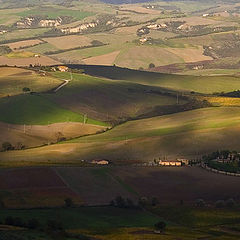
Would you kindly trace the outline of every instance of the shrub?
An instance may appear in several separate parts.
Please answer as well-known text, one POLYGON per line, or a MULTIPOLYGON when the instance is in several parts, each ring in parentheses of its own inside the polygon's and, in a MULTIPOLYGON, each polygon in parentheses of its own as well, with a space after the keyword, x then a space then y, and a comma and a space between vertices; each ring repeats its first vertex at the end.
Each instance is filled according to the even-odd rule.
POLYGON ((3 151, 7 151, 15 149, 14 148, 11 143, 7 142, 3 142, 5 143, 2 143, 2 147, 3 151))
POLYGON ((154 226, 156 230, 161 232, 161 233, 165 231, 166 227, 166 223, 162 221, 159 222, 154 225, 154 226))
POLYGON ((73 207, 74 206, 73 201, 71 198, 67 198, 63 201, 65 202, 65 207, 73 207))
POLYGON ((155 64, 154 63, 150 63, 149 65, 149 69, 154 68, 155 68, 155 64))
POLYGON ((217 200, 215 204, 216 208, 223 208, 225 206, 225 202, 222 200, 218 200, 218 202, 217 200))
POLYGON ((234 207, 236 205, 235 201, 231 198, 226 201, 226 206, 232 208, 230 207, 234 207))
POLYGON ((197 199, 195 203, 197 207, 204 207, 206 204, 204 200, 202 199, 197 199))

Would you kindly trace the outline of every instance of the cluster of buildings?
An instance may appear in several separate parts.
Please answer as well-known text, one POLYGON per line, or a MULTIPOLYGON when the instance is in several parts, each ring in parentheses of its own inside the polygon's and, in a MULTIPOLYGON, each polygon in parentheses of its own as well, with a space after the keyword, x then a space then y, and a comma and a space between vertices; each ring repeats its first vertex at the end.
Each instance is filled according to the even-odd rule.
POLYGON ((227 157, 221 156, 217 157, 216 161, 220 163, 229 163, 236 162, 240 162, 240 154, 238 153, 229 153, 227 157))
POLYGON ((99 24, 99 20, 98 20, 94 22, 80 24, 79 26, 74 27, 64 28, 60 29, 61 32, 65 34, 76 33, 80 33, 87 30, 91 28, 94 28, 98 26, 99 24))
POLYGON ((16 23, 16 26, 20 28, 25 28, 34 26, 45 27, 56 27, 61 25, 63 21, 62 18, 58 17, 57 19, 40 19, 36 17, 27 17, 21 20, 16 23))

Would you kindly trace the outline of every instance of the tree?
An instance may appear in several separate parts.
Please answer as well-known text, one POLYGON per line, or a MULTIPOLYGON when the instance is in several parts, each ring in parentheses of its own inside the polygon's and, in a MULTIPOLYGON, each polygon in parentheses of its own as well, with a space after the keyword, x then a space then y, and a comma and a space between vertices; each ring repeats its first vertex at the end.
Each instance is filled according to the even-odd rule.
POLYGON ((67 198, 63 201, 65 202, 65 207, 73 207, 74 203, 73 205, 73 200, 71 198, 67 198))
POLYGON ((152 206, 156 206, 159 202, 158 198, 154 197, 152 199, 152 206))
POLYGON ((134 202, 129 198, 126 199, 126 204, 128 208, 133 209, 131 208, 135 208, 134 202))
POLYGON ((118 196, 117 198, 116 196, 115 202, 116 206, 120 208, 122 208, 126 207, 126 203, 124 199, 120 196, 118 196))
POLYGON ((230 208, 234 207, 236 205, 236 201, 235 203, 234 199, 231 198, 226 201, 226 206, 230 208))
POLYGON ((14 224, 14 220, 13 217, 9 216, 5 218, 5 224, 8 225, 13 225, 14 224))
POLYGON ((15 149, 14 148, 11 143, 7 142, 3 142, 2 145, 2 146, 3 151, 7 151, 15 149))
POLYGON ((222 208, 226 205, 225 204, 224 200, 218 200, 218 202, 217 200, 215 204, 216 208, 222 208))
POLYGON ((159 221, 159 222, 154 225, 154 226, 157 232, 158 231, 161 233, 165 231, 166 227, 166 223, 162 221, 159 221))
POLYGON ((149 65, 149 69, 154 68, 155 68, 155 64, 154 63, 150 63, 149 65))
POLYGON ((21 90, 26 93, 26 92, 30 92, 30 88, 26 87, 25 87, 21 90))
POLYGON ((147 206, 149 202, 148 200, 149 199, 145 197, 141 197, 138 202, 139 206, 143 207, 147 206))
POLYGON ((204 207, 206 204, 204 200, 202 199, 197 199, 196 202, 196 206, 199 207, 204 207))
POLYGON ((37 229, 40 225, 39 221, 35 219, 30 219, 27 224, 27 227, 31 229, 37 229))

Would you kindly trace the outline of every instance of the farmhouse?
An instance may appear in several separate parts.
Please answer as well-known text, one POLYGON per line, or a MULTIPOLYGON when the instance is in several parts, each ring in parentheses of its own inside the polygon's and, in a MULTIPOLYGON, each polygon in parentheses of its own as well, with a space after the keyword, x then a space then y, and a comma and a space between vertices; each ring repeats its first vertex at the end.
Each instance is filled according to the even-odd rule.
POLYGON ((108 165, 109 163, 109 161, 104 159, 100 159, 98 160, 92 160, 91 162, 92 164, 103 165, 108 165))
POLYGON ((159 161, 159 165, 164 166, 182 166, 182 162, 177 160, 173 161, 161 160, 159 161))
POLYGON ((67 72, 68 71, 68 67, 66 66, 58 66, 58 70, 61 72, 67 72))

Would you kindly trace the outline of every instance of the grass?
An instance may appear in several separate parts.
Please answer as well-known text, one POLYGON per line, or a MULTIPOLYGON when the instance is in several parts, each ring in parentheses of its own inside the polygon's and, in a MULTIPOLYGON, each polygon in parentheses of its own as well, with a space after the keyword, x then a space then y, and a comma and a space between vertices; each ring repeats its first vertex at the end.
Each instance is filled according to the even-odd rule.
POLYGON ((237 76, 233 76, 229 75, 225 76, 188 76, 169 74, 156 73, 152 72, 147 72, 132 70, 124 68, 100 66, 93 66, 75 65, 74 68, 80 68, 84 69, 87 74, 104 77, 112 79, 123 80, 136 83, 153 86, 168 88, 174 90, 183 92, 188 91, 193 91, 203 93, 225 92, 229 92, 240 88, 240 78, 237 76))
MULTIPOLYGON (((0 111, 5 113, 0 115, 0 121, 14 124, 45 125, 52 123, 63 122, 69 122, 67 121, 76 122, 83 122, 84 117, 80 114, 70 111, 60 107, 55 103, 50 101, 43 96, 45 95, 33 95, 25 94, 27 95, 22 95, 14 97, 3 99, 0 100, 0 111)), ((88 119, 86 123, 100 125, 105 125, 104 123, 90 119, 88 119)))
POLYGON ((67 229, 91 229, 94 231, 100 231, 109 230, 114 228, 125 227, 145 227, 154 225, 158 221, 158 217, 152 215, 146 212, 139 210, 133 210, 123 209, 111 207, 80 207, 82 208, 64 209, 57 209, 15 210, 5 210, 1 211, 1 215, 0 219, 2 220, 9 216, 19 217, 26 221, 33 218, 38 219, 42 224, 46 224, 47 220, 54 220, 62 222, 63 226, 67 229))
POLYGON ((0 70, 0 97, 10 96, 19 94, 23 93, 22 89, 25 87, 29 88, 31 91, 36 92, 46 91, 51 89, 57 86, 63 82, 58 79, 50 76, 42 76, 35 72, 20 68, 6 67, 1 67, 0 70))
POLYGON ((0 36, 0 42, 2 42, 4 43, 8 41, 18 41, 22 39, 28 39, 39 36, 45 32, 49 30, 45 28, 39 28, 37 29, 31 29, 31 31, 28 30, 30 29, 21 29, 12 31, 7 33, 0 36))
POLYGON ((49 159, 52 164, 60 163, 73 164, 78 164, 81 159, 109 159, 116 163, 132 163, 138 161, 150 161, 161 156, 167 155, 170 159, 181 158, 195 159, 196 157, 221 149, 235 150, 239 148, 239 136, 240 120, 239 116, 240 112, 240 108, 236 107, 232 108, 226 107, 202 109, 175 114, 135 121, 131 121, 116 127, 109 131, 95 136, 84 137, 66 142, 59 145, 55 145, 23 151, 17 153, 13 152, 5 153, 1 153, 2 164, 24 165, 49 164, 49 159), (38 161, 33 163, 34 156, 38 156, 38 161), (70 154, 62 155, 65 152, 70 154))
POLYGON ((155 208, 151 208, 150 212, 151 211, 158 215, 163 217, 163 218, 175 223, 188 227, 201 227, 201 228, 218 225, 230 225, 234 223, 240 223, 240 215, 237 208, 223 208, 218 209, 213 207, 211 208, 201 208, 185 206, 160 206, 155 208))
POLYGON ((237 107, 240 106, 240 98, 223 97, 211 96, 198 96, 197 99, 202 100, 206 100, 212 104, 212 105, 219 106, 237 107))
POLYGON ((8 58, 25 58, 34 57, 35 53, 27 51, 19 51, 15 52, 12 52, 6 55, 8 58))
MULTIPOLYGON (((91 118, 107 121, 117 121, 131 117, 136 117, 147 112, 152 110, 155 106, 161 106, 176 105, 176 97, 162 94, 162 89, 149 87, 133 83, 120 81, 114 81, 90 76, 83 74, 73 74, 73 80, 60 91, 54 95, 48 97, 63 106, 77 112, 86 112, 91 118), (149 92, 151 89, 159 92, 158 94, 149 92)), ((69 79, 70 77, 69 73, 62 73, 56 72, 53 76, 64 79, 69 79)), ((180 100, 180 104, 186 103, 184 100, 180 100)))
POLYGON ((68 16, 73 18, 76 20, 81 20, 89 16, 95 15, 94 14, 94 13, 82 11, 68 9, 64 8, 56 7, 48 7, 44 6, 42 7, 32 8, 32 9, 20 12, 16 14, 21 17, 38 16, 44 16, 51 19, 56 19, 60 16, 68 16))
POLYGON ((142 120, 132 121, 128 122, 116 127, 112 130, 97 136, 91 136, 84 139, 80 139, 72 140, 72 142, 85 141, 86 139, 89 141, 118 141, 126 139, 144 138, 160 136, 168 135, 172 135, 180 133, 185 133, 194 131, 198 130, 202 130, 228 127, 240 124, 240 120, 239 116, 240 110, 239 108, 209 108, 207 109, 201 109, 180 113, 175 114, 168 116, 156 117, 142 120))

